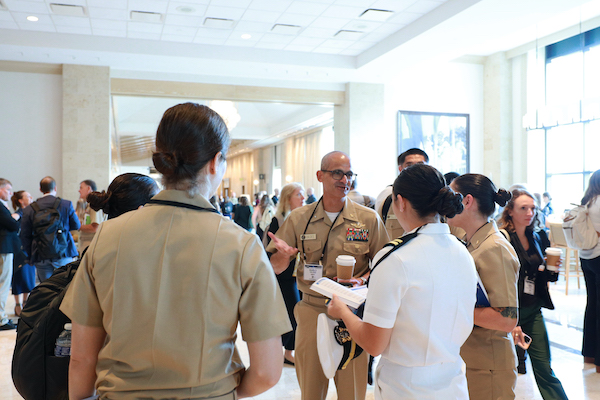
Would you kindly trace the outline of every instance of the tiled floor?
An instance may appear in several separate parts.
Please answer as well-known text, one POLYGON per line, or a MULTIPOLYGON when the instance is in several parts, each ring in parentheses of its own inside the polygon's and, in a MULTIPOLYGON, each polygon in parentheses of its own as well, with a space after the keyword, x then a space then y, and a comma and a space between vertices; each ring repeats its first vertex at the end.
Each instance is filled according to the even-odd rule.
MULTIPOLYGON (((551 294, 557 310, 549 311, 544 311, 552 347, 553 367, 556 374, 562 382, 570 400, 600 400, 600 374, 596 373, 593 365, 583 363, 580 353, 584 307, 585 303, 585 289, 581 280, 582 289, 577 289, 577 278, 571 278, 568 297, 564 293, 564 281, 562 277, 558 284, 551 284, 551 294)), ((9 332, 0 332, 0 400, 9 399, 21 399, 13 385, 10 373, 11 367, 12 351, 16 334, 14 330, 9 332)), ((293 400, 301 398, 294 368, 286 366, 279 382, 274 388, 261 395, 253 398, 257 400, 293 400)), ((517 386, 517 400, 541 400, 529 363, 528 374, 519 376, 517 386)), ((332 400, 337 398, 334 386, 332 381, 327 399, 332 400)), ((240 352, 247 363, 247 352, 243 343, 239 343, 240 352)), ((367 395, 368 400, 373 400, 373 388, 369 387, 367 395)), ((11 311, 15 304, 10 298, 6 308, 11 311)))

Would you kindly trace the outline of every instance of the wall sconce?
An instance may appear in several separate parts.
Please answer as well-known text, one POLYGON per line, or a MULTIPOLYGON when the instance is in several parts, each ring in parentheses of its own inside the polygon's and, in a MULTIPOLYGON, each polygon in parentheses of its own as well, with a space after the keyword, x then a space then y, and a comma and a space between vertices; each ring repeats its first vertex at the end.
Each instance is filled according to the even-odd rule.
POLYGON ((293 178, 291 175, 287 175, 285 179, 287 183, 288 183, 292 182, 293 178))

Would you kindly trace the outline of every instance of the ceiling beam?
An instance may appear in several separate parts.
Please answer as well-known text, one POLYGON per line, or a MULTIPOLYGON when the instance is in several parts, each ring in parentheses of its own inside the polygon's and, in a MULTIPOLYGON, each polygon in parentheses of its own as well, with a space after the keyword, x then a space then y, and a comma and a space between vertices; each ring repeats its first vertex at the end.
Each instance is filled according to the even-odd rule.
POLYGON ((125 95, 193 98, 211 100, 249 101, 264 102, 278 102, 302 104, 315 104, 319 105, 326 104, 340 105, 345 103, 345 91, 298 89, 252 86, 211 84, 168 81, 142 80, 111 78, 111 94, 116 95, 125 95))

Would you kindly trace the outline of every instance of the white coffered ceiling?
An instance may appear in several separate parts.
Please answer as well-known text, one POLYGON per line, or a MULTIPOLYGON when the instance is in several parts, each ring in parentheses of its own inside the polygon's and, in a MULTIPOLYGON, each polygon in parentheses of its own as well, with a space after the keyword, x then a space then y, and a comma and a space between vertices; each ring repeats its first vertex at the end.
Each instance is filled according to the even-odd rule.
MULTIPOLYGON (((295 88, 342 90, 347 81, 386 83, 424 62, 446 62, 465 56, 484 56, 529 45, 540 38, 573 26, 600 25, 600 0, 225 0, 0 0, 0 61, 19 61, 58 64, 74 64, 111 66, 111 77, 295 88), (37 17, 37 22, 29 21, 27 17, 37 17)), ((242 120, 232 134, 242 148, 250 140, 265 144, 303 125, 296 122, 302 117, 325 120, 331 111, 317 106, 257 104, 237 104, 242 120), (250 122, 258 116, 263 116, 263 122, 250 122)), ((128 117, 118 121, 120 134, 144 139, 156 129, 157 120, 168 106, 162 99, 120 98, 114 98, 116 114, 128 117)))

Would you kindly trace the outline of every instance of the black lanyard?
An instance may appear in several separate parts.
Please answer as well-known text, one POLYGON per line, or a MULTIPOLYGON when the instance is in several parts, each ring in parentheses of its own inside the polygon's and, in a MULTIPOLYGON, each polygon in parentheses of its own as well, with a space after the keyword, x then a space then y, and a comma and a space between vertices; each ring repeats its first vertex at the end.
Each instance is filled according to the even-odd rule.
POLYGON ((213 212, 219 214, 217 210, 213 208, 206 208, 190 204, 173 201, 163 200, 152 199, 147 202, 147 204, 154 204, 184 208, 186 208, 198 211, 213 212))
MULTIPOLYGON (((317 204, 308 220, 302 236, 301 235, 302 250, 304 261, 306 265, 306 255, 304 245, 304 238, 306 234, 308 227, 311 222, 312 218, 316 212, 320 203, 322 202, 322 196, 317 203, 317 204)), ((343 210, 343 206, 332 223, 328 232, 321 256, 319 260, 322 265, 322 263, 327 246, 330 233, 334 226, 339 216, 343 210)))

